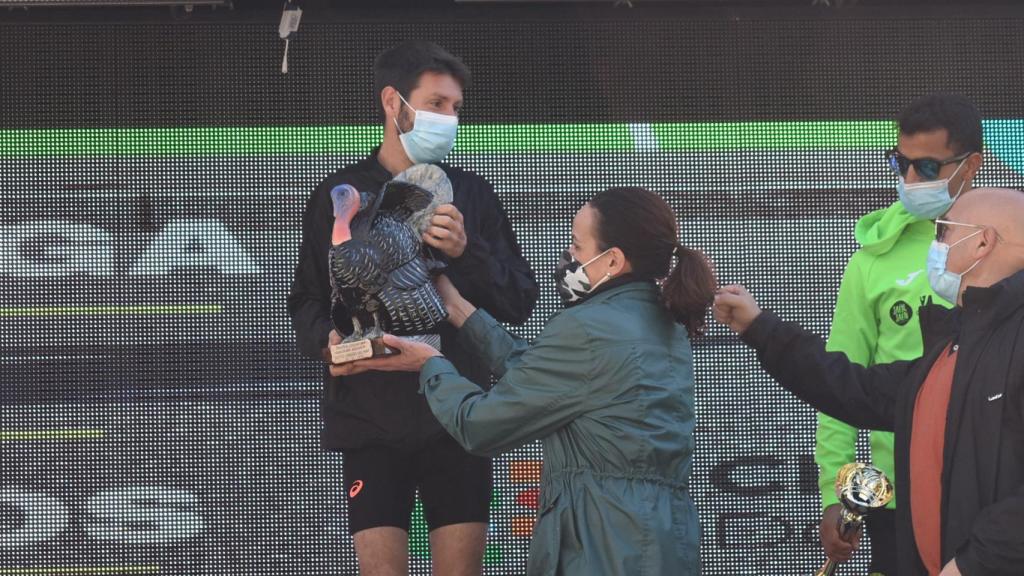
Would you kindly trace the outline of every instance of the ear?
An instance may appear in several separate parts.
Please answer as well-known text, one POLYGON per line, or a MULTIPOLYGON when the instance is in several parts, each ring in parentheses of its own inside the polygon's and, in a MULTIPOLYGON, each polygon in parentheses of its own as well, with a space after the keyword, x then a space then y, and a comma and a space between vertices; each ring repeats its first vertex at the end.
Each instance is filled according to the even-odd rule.
POLYGON ((974 259, 979 260, 993 251, 999 239, 996 230, 993 228, 986 228, 979 234, 980 240, 974 250, 974 259))
POLYGON ((387 86, 382 89, 380 96, 382 108, 384 111, 389 124, 393 124, 394 120, 399 114, 401 110, 402 102, 398 92, 393 86, 387 86))
POLYGON ((608 272, 614 276, 631 271, 631 267, 624 254, 621 249, 615 247, 610 250, 608 264, 608 272))
POLYGON ((980 168, 983 162, 983 154, 976 152, 966 158, 965 163, 963 168, 964 178, 967 182, 972 182, 980 168))

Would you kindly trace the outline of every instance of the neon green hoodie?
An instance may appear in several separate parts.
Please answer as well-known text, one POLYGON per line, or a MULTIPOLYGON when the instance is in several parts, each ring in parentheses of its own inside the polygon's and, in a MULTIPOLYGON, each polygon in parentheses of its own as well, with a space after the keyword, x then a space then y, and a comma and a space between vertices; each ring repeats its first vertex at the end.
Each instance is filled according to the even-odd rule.
MULTIPOLYGON (((827 347, 831 351, 843 351, 851 361, 866 366, 921 357, 923 344, 917 317, 918 308, 930 295, 936 303, 951 306, 932 292, 927 276, 926 261, 929 247, 934 238, 934 222, 919 219, 907 212, 899 201, 886 208, 864 215, 855 226, 855 238, 861 246, 847 264, 840 288, 827 347)), ((816 442, 816 461, 820 468, 819 482, 823 507, 838 503, 835 493, 835 479, 840 466, 856 460, 857 429, 819 412, 816 442)), ((873 462, 895 483, 892 433, 872 431, 870 439, 873 462)), ((895 508, 895 498, 887 507, 895 508)))

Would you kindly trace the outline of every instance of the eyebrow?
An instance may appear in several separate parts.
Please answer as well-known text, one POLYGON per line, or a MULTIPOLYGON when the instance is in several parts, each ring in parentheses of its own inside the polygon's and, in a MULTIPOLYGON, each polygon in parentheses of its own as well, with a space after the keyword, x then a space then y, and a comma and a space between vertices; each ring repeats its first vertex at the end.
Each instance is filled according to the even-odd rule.
POLYGON ((463 100, 459 99, 454 99, 443 94, 439 93, 430 93, 426 98, 427 100, 438 99, 444 102, 454 101, 455 105, 461 106, 463 104, 463 100))
POLYGON ((452 100, 452 98, 448 97, 448 96, 441 93, 437 93, 435 92, 436 93, 432 93, 426 98, 431 99, 440 99, 445 101, 452 100))

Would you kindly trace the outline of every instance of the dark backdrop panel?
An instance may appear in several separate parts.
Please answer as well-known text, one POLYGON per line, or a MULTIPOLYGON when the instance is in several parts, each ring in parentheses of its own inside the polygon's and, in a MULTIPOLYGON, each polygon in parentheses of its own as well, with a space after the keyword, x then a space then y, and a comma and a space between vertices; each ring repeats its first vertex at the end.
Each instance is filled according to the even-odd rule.
POLYGON ((291 42, 289 75, 279 74, 283 45, 275 23, 115 24, 22 24, 5 28, 0 41, 5 81, 0 87, 0 125, 11 127, 95 126, 286 125, 366 123, 377 119, 371 87, 372 59, 383 49, 407 37, 436 40, 466 60, 475 75, 463 117, 469 122, 505 123, 734 121, 744 119, 885 119, 912 97, 936 89, 971 93, 987 117, 1017 117, 1021 104, 1001 95, 1024 93, 1020 45, 1024 32, 1020 19, 980 20, 949 19, 697 20, 548 21, 538 18, 532 21, 361 24, 308 22, 291 42))

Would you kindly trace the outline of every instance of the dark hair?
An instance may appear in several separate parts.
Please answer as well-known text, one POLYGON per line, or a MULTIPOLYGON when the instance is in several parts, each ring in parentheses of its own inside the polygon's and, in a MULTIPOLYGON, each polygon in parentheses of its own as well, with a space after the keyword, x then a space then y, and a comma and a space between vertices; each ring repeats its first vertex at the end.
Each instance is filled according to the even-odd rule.
POLYGON ((433 42, 413 40, 404 42, 381 53, 374 62, 374 87, 378 111, 383 115, 383 110, 379 98, 381 91, 388 86, 395 88, 402 96, 408 99, 412 91, 416 88, 423 73, 430 72, 451 75, 465 90, 470 84, 470 72, 463 62, 433 42))
POLYGON ((661 287, 662 301, 675 320, 684 325, 691 338, 703 334, 707 312, 714 298, 717 282, 709 260, 700 252, 680 244, 675 216, 670 206, 659 195, 642 188, 612 188, 596 195, 589 203, 597 211, 596 234, 601 250, 618 246, 630 263, 634 277, 645 280, 664 280, 661 287))
POLYGON ((977 108, 969 99, 959 95, 946 93, 932 93, 917 98, 904 108, 899 115, 898 124, 900 133, 910 136, 919 133, 945 129, 948 134, 948 145, 957 156, 969 152, 983 152, 982 118, 977 108))

